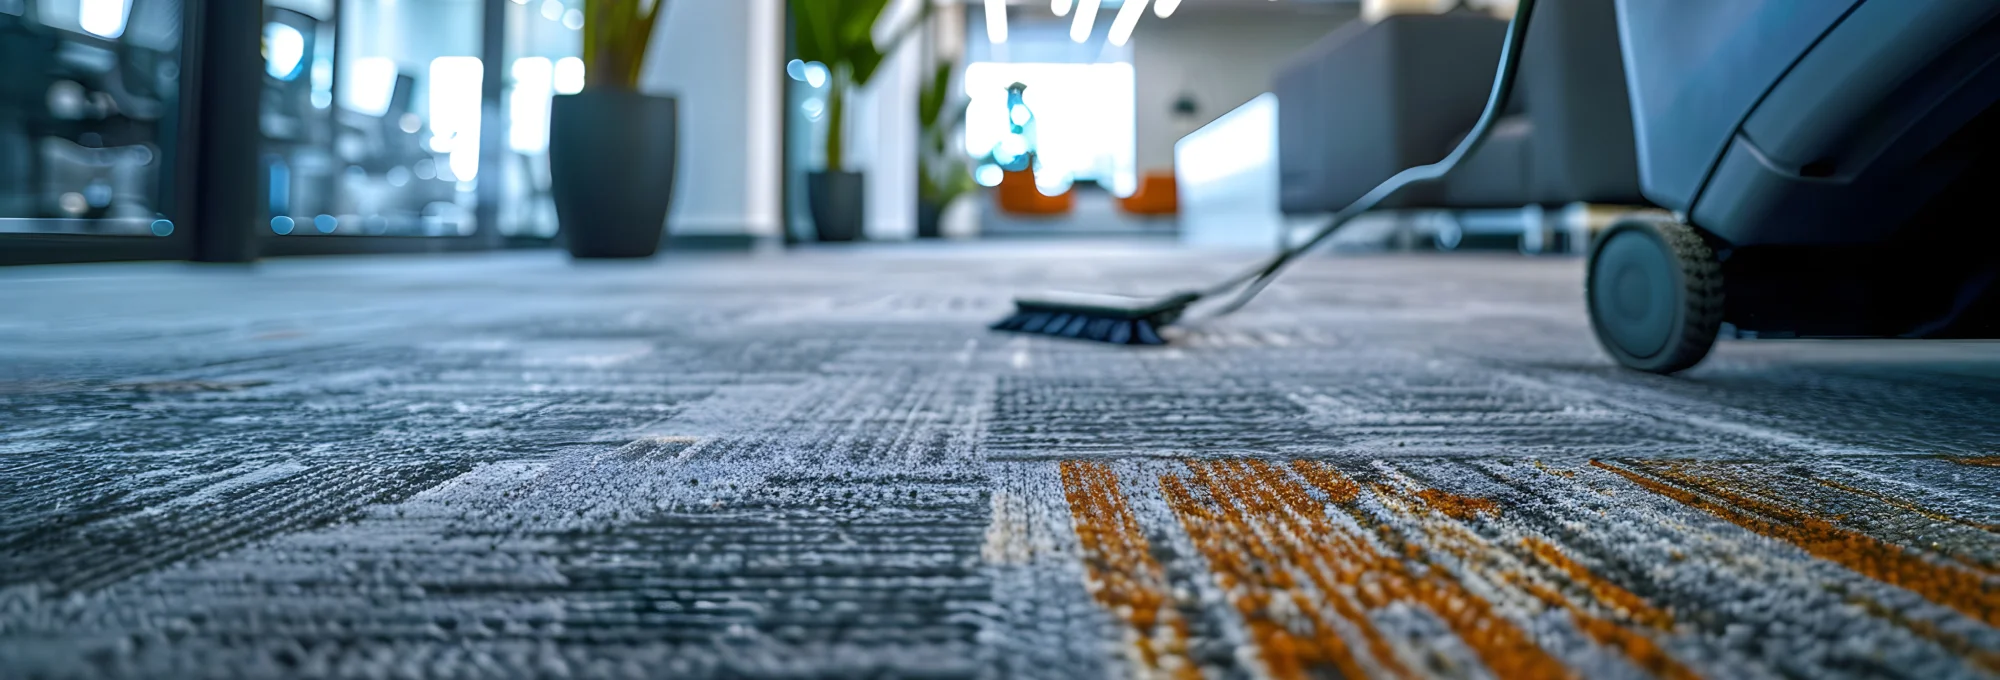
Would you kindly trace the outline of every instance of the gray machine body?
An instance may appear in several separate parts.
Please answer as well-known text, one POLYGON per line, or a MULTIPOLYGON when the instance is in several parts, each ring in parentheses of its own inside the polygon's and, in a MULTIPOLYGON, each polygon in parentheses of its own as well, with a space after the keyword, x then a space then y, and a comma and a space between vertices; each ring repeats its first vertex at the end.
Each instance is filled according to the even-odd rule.
POLYGON ((2000 101, 2000 3, 1993 0, 1616 0, 1642 187, 1646 199, 1679 213, 1730 246, 1857 245, 1891 241, 1976 163, 1993 162, 1953 142, 2000 101))

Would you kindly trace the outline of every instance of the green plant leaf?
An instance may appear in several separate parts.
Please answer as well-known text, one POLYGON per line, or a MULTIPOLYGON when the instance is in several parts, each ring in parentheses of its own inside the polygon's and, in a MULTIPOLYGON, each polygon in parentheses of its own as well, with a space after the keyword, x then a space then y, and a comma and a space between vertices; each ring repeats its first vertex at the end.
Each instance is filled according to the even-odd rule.
POLYGON ((948 90, 954 64, 947 62, 939 64, 931 81, 924 86, 919 95, 919 123, 928 127, 941 123, 940 116, 943 112, 945 103, 949 98, 948 90))
POLYGON ((795 8, 795 38, 800 58, 805 61, 822 63, 830 68, 841 61, 838 42, 835 37, 833 17, 840 11, 841 0, 802 0, 791 5, 795 8))
POLYGON ((864 42, 854 48, 849 56, 850 76, 850 82, 853 87, 865 87, 885 58, 884 54, 875 48, 871 42, 864 42))
POLYGON ((583 5, 585 14, 582 55, 586 65, 586 87, 593 89, 637 89, 645 57, 660 16, 666 12, 668 0, 651 0, 650 4, 637 0, 591 0, 583 5))
MULTIPOLYGON (((837 168, 844 163, 844 132, 841 127, 845 99, 852 88, 866 86, 884 59, 884 52, 875 45, 871 34, 889 0, 795 0, 789 4, 793 11, 795 45, 800 59, 823 64, 832 72, 826 145, 828 166, 837 168)), ((898 32, 890 47, 916 32, 913 25, 898 32)), ((927 8, 919 16, 929 16, 927 8)))
POLYGON ((793 3, 795 25, 794 36, 800 60, 824 63, 830 70, 845 64, 850 74, 849 83, 856 87, 865 86, 885 56, 873 43, 872 31, 889 0, 799 0, 793 3))

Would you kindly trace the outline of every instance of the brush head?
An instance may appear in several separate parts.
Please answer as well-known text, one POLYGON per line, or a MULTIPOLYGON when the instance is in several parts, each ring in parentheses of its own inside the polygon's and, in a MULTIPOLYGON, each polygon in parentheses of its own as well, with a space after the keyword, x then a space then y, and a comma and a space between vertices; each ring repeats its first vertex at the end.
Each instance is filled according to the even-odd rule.
POLYGON ((1167 342, 1158 334, 1158 328, 1176 321, 1190 305, 1202 297, 1197 293, 1181 293, 1165 297, 1145 298, 1123 296, 1075 293, 1051 293, 1016 299, 1016 312, 990 327, 996 330, 1041 334, 1129 345, 1159 345, 1167 342))

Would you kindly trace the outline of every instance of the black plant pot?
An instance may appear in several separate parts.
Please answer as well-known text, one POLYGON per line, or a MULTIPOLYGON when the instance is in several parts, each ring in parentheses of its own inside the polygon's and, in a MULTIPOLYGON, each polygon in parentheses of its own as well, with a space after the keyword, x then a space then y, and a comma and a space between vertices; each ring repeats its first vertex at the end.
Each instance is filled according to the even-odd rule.
POLYGON ((944 207, 942 204, 929 200, 920 200, 918 204, 917 217, 917 238, 934 239, 941 237, 940 221, 944 207))
POLYGON ((553 97, 549 155, 553 197, 560 227, 572 256, 580 258, 640 258, 654 256, 661 243, 675 183, 677 148, 677 100, 630 91, 590 91, 553 97))
POLYGON ((845 242, 858 240, 863 232, 865 175, 858 172, 836 171, 811 172, 808 177, 809 205, 819 241, 845 242))

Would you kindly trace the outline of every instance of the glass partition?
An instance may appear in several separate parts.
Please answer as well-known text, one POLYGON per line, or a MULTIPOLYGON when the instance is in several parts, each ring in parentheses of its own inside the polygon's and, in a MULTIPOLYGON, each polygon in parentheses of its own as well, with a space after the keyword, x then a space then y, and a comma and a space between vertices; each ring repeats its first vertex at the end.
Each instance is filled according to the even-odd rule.
POLYGON ((581 52, 582 0, 512 0, 507 3, 504 86, 502 113, 507 132, 503 164, 492 173, 502 184, 498 231, 504 236, 522 238, 548 238, 556 235, 557 225, 551 193, 547 153, 550 103, 555 95, 580 92, 585 76, 581 52))
POLYGON ((1116 45, 1106 39, 1107 29, 1099 28, 1081 43, 1071 37, 1074 21, 1033 12, 1009 22, 1004 42, 994 43, 981 13, 973 12, 966 31, 968 63, 962 85, 970 103, 965 113, 965 152, 980 160, 974 174, 982 185, 995 186, 1000 182, 1003 167, 1025 142, 1011 133, 1015 117, 1031 117, 1036 128, 1033 152, 1040 166, 1035 178, 1045 193, 1060 193, 1077 181, 1091 181, 1121 197, 1137 190, 1136 78, 1132 44, 1116 45), (1009 87, 1017 83, 1027 86, 1018 107, 1010 102, 1009 87))
POLYGON ((479 0, 266 0, 264 36, 265 82, 260 113, 263 190, 272 235, 468 236, 474 233, 480 163, 479 140, 482 123, 482 81, 488 75, 480 58, 483 3, 479 0))
POLYGON ((167 236, 175 230, 174 178, 170 172, 179 148, 183 8, 180 0, 0 0, 0 123, 0 233, 45 233, 167 236))

